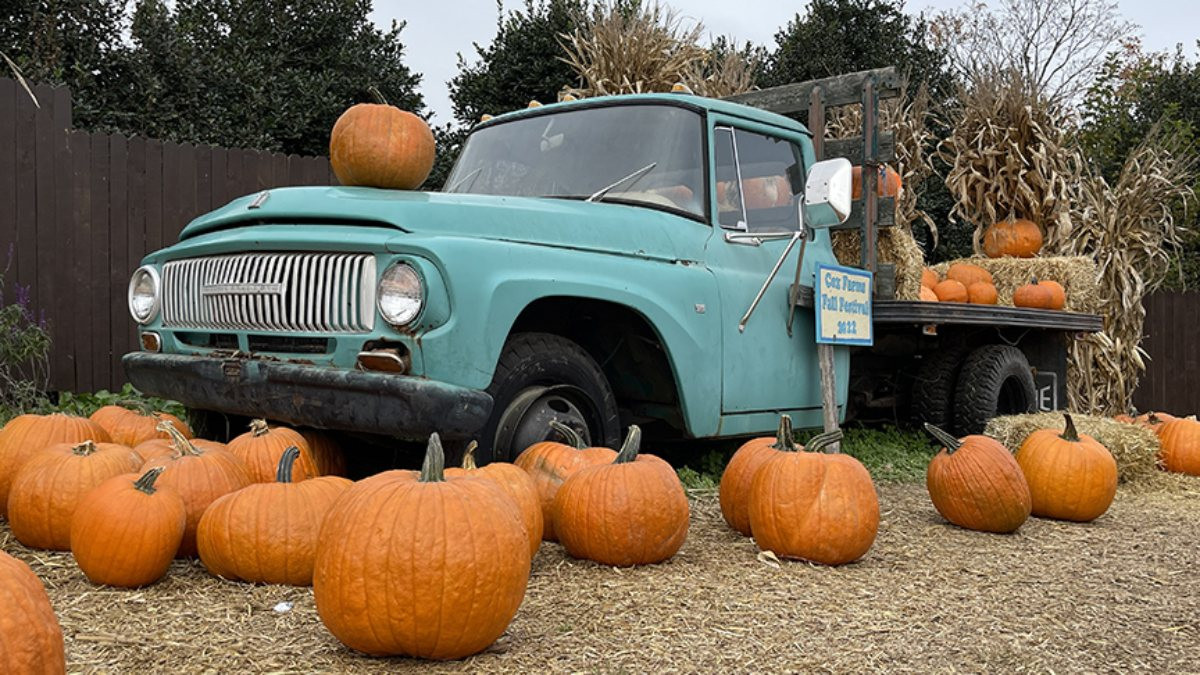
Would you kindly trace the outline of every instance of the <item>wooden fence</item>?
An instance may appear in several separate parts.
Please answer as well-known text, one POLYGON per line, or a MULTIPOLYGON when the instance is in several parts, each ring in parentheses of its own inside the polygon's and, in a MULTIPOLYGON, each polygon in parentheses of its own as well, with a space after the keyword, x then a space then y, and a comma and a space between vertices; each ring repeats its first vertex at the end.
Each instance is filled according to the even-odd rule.
POLYGON ((120 387, 125 381, 119 357, 135 348, 136 331, 127 310, 126 293, 129 277, 145 254, 174 242, 184 225, 198 215, 221 206, 236 197, 270 187, 335 183, 327 159, 169 142, 121 135, 72 130, 71 94, 65 87, 34 87, 40 110, 15 80, 0 78, 0 271, 12 253, 6 279, 6 300, 12 302, 14 283, 30 289, 34 314, 44 315, 52 334, 51 389, 81 391, 120 387))
POLYGON ((1145 303, 1147 314, 1143 347, 1150 357, 1145 374, 1134 398, 1135 405, 1140 411, 1159 410, 1177 414, 1200 414, 1200 348, 1196 339, 1200 331, 1200 292, 1161 292, 1148 297, 1145 303))

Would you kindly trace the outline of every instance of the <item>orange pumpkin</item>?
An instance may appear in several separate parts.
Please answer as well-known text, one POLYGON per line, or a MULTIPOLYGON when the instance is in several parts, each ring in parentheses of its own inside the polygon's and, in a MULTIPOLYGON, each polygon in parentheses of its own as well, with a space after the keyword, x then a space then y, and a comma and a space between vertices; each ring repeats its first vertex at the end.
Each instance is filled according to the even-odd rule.
POLYGON ((55 413, 50 415, 21 415, 9 421, 0 431, 0 516, 6 515, 9 489, 13 480, 21 466, 31 456, 51 445, 62 443, 76 444, 88 440, 96 442, 108 442, 112 439, 101 426, 86 418, 55 413))
POLYGON ((983 236, 983 251, 990 259, 1008 256, 1020 258, 1030 258, 1036 256, 1043 244, 1043 236, 1039 226, 1028 219, 1012 219, 996 223, 986 229, 983 236))
POLYGON ((680 549, 686 539, 690 514, 686 495, 675 471, 667 462, 653 455, 639 454, 641 435, 639 427, 631 425, 621 450, 612 463, 589 466, 579 470, 564 481, 554 500, 554 517, 560 541, 571 556, 614 566, 653 564, 669 559, 680 549))
POLYGON ((940 280, 939 275, 933 270, 925 266, 922 271, 922 286, 932 289, 940 280))
POLYGON ((1051 294, 1050 309, 1060 310, 1064 308, 1066 303, 1066 295, 1064 287, 1056 281, 1050 280, 1041 280, 1036 283, 1050 290, 1051 294))
POLYGON ((789 205, 793 197, 790 184, 785 176, 776 175, 745 179, 743 183, 745 205, 747 209, 762 209, 789 205))
POLYGON ((293 468, 289 473, 296 482, 320 475, 317 464, 310 451, 306 440, 299 432, 284 426, 269 427, 264 419, 255 419, 250 422, 250 430, 231 440, 227 446, 227 450, 241 459, 249 469, 252 481, 260 483, 269 483, 277 479, 277 468, 284 453, 289 447, 299 447, 300 457, 293 468))
POLYGON ((973 304, 979 304, 996 305, 998 298, 998 291, 994 285, 986 282, 976 282, 971 284, 967 287, 968 301, 973 304))
POLYGON ((1177 417, 1168 413, 1156 411, 1150 411, 1134 418, 1137 424, 1157 433, 1157 429, 1168 422, 1175 421, 1177 417))
POLYGON ((461 468, 446 468, 445 473, 446 477, 469 476, 482 478, 493 481, 515 502, 519 509, 530 540, 530 556, 535 556, 542 540, 544 525, 544 518, 538 493, 533 480, 527 472, 514 464, 503 462, 492 462, 483 467, 478 467, 475 461, 474 454, 477 445, 473 440, 466 450, 461 468))
MULTIPOLYGON (((877 196, 894 198, 898 196, 902 188, 902 181, 900 175, 888 165, 880 165, 878 169, 877 188, 877 196)), ((861 165, 855 165, 852 169, 852 200, 858 200, 862 198, 863 190, 863 169, 861 165)))
POLYGON ((206 509, 197 526, 197 547, 202 562, 212 575, 227 579, 298 586, 311 586, 319 531, 325 517, 335 502, 352 483, 346 478, 331 476, 295 481, 292 472, 302 452, 298 446, 290 446, 280 457, 274 482, 253 484, 218 498, 206 509))
POLYGON ((751 535, 748 508, 748 495, 755 474, 760 467, 777 452, 786 450, 795 451, 794 435, 791 420, 788 415, 781 415, 776 435, 756 438, 746 442, 734 453, 723 472, 719 488, 719 503, 725 521, 735 530, 744 535, 751 535))
POLYGON ((1013 296, 1013 304, 1017 307, 1044 309, 1055 309, 1055 302, 1054 291, 1049 287, 1038 283, 1036 279, 1031 283, 1020 287, 1015 290, 1013 296))
POLYGON ((1018 450, 1016 458, 1027 480, 1032 498, 1032 513, 1038 516, 1070 521, 1085 522, 1093 520, 1103 514, 1110 506, 1116 493, 1118 475, 1116 462, 1108 450, 1088 435, 1077 433, 1070 414, 1064 414, 1066 428, 1061 431, 1048 429, 1038 430, 1029 435, 1018 450))
POLYGON ((961 282, 952 279, 948 279, 937 284, 933 290, 938 300, 942 302, 967 302, 969 298, 966 288, 961 282))
POLYGON ((334 173, 342 185, 410 190, 419 187, 428 176, 433 166, 435 154, 435 140, 427 123, 417 115, 386 104, 372 104, 364 103, 352 106, 341 115, 333 127, 330 142, 330 161, 334 173))
POLYGON ((567 477, 586 466, 610 463, 618 454, 609 448, 595 447, 586 447, 580 436, 573 429, 553 420, 549 425, 566 440, 567 444, 550 441, 544 441, 530 446, 517 457, 514 464, 527 472, 533 479, 543 511, 543 541, 557 541, 553 517, 553 500, 560 486, 567 477))
POLYGON ((42 582, 28 565, 4 552, 0 551, 0 621, 0 673, 28 675, 51 675, 64 673, 66 669, 64 642, 61 629, 42 582))
POLYGON ((960 440, 926 422, 925 429, 944 445, 943 449, 931 460, 927 470, 927 490, 936 509, 946 520, 963 528, 987 532, 1008 533, 1016 531, 1027 519, 1031 512, 1032 504, 1030 490, 1020 467, 1008 449, 994 439, 981 435, 969 435, 960 440))
POLYGON ((71 520, 78 505, 86 493, 109 478, 137 470, 141 458, 126 446, 108 443, 96 444, 89 440, 78 444, 56 444, 31 457, 21 468, 12 483, 8 498, 8 520, 15 538, 27 547, 63 551, 70 550, 71 520))
POLYGON ((80 502, 71 523, 71 551, 80 568, 93 583, 126 588, 136 588, 154 583, 165 575, 178 549, 186 527, 186 510, 182 498, 172 490, 154 485, 163 468, 155 466, 140 476, 136 473, 124 474, 109 479, 87 493, 80 502))
POLYGON ((919 291, 919 301, 937 302, 939 299, 935 291, 930 288, 922 285, 919 291))
POLYGON ((298 430, 307 443, 317 466, 318 475, 346 476, 347 469, 344 453, 339 445, 329 433, 313 429, 306 428, 298 430))
POLYGON ((965 288, 976 282, 985 282, 990 284, 994 284, 994 280, 990 272, 983 268, 977 265, 968 263, 954 263, 949 266, 946 275, 946 279, 954 280, 960 282, 965 288))
POLYGON ((104 428, 109 434, 113 442, 130 447, 134 447, 151 439, 167 439, 167 435, 157 429, 157 424, 161 421, 165 420, 171 423, 187 438, 192 438, 192 433, 188 425, 177 417, 168 413, 151 411, 147 409, 133 410, 117 405, 108 405, 98 409, 89 418, 104 428))
POLYGON ((491 481, 473 477, 445 478, 443 469, 444 455, 437 434, 432 435, 421 472, 392 470, 364 479, 345 491, 329 512, 320 530, 313 579, 314 600, 320 619, 336 638, 351 648, 373 655, 404 655, 428 659, 458 659, 484 650, 506 630, 524 597, 530 571, 529 541, 516 504, 491 481))
POLYGON ((1160 443, 1159 460, 1163 468, 1168 471, 1200 476, 1200 422, 1186 418, 1172 420, 1161 424, 1156 430, 1160 443))
POLYGON ((842 438, 839 430, 817 436, 810 441, 808 451, 780 452, 767 461, 755 475, 749 498, 749 509, 751 529, 758 547, 780 557, 802 559, 829 565, 839 565, 857 560, 869 550, 877 534, 880 517, 878 499, 869 473, 858 460, 843 454, 826 454, 820 450, 842 438))

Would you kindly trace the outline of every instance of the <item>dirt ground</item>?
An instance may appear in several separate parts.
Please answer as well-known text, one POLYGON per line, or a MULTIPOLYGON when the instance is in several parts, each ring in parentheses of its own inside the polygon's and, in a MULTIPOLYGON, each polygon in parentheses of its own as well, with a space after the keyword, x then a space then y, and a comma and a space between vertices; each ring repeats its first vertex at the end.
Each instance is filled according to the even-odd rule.
POLYGON ((347 651, 320 625, 309 589, 229 583, 211 578, 197 562, 177 562, 166 580, 142 591, 118 591, 90 586, 68 555, 26 551, 0 524, 0 547, 28 561, 46 583, 64 631, 70 671, 96 672, 489 671, 637 672, 860 671, 1197 671, 1200 660, 1200 480, 1163 492, 1121 491, 1110 511, 1094 523, 1082 525, 1032 519, 1015 535, 989 535, 957 529, 938 518, 921 485, 881 485, 882 524, 876 544, 862 561, 838 569, 760 559, 753 543, 725 527, 714 494, 694 496, 689 541, 674 559, 662 565, 620 570, 570 559, 557 544, 542 544, 525 601, 505 636, 485 653, 459 663, 433 664, 406 659, 373 659, 347 651))

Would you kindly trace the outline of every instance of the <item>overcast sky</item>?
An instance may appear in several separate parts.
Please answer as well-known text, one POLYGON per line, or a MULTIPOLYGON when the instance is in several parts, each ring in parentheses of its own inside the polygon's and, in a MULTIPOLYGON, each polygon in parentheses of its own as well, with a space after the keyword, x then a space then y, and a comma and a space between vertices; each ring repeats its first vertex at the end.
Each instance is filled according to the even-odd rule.
MULTIPOLYGON (((440 2, 418 2, 399 0, 374 0, 374 21, 385 29, 394 20, 407 21, 407 26, 400 37, 406 48, 406 61, 410 68, 423 75, 422 90, 427 104, 435 114, 435 122, 444 123, 452 118, 446 82, 457 73, 457 56, 460 52, 470 62, 476 58, 472 43, 486 44, 494 37, 497 20, 497 0, 444 0, 440 2)), ((806 1, 782 2, 778 0, 670 0, 669 4, 689 19, 701 21, 710 35, 730 35, 739 42, 748 41, 772 46, 774 33, 796 14, 804 11, 806 1)), ((1140 27, 1144 45, 1152 50, 1172 49, 1181 42, 1189 55, 1195 55, 1195 40, 1200 37, 1200 0, 1119 0, 1119 5, 1126 18, 1140 27)), ((959 0, 909 0, 907 7, 914 13, 952 8, 964 4, 959 0)), ((501 0, 506 10, 524 7, 524 0, 501 0)))

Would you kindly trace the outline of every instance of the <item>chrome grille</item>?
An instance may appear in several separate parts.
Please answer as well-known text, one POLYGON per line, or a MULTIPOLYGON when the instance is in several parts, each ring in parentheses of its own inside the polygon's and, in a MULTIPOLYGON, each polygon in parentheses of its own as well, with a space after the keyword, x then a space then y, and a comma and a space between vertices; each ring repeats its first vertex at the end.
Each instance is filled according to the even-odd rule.
POLYGON ((162 269, 164 326, 177 328, 326 333, 358 333, 372 331, 375 314, 376 262, 371 254, 311 253, 255 253, 205 257, 168 262, 162 269))

